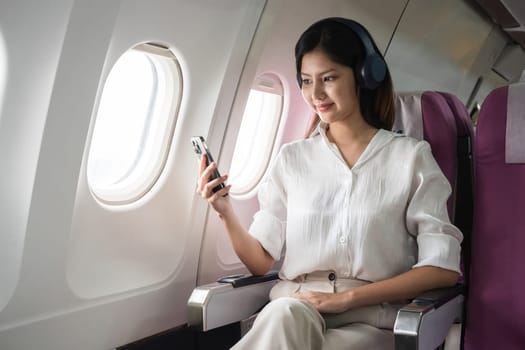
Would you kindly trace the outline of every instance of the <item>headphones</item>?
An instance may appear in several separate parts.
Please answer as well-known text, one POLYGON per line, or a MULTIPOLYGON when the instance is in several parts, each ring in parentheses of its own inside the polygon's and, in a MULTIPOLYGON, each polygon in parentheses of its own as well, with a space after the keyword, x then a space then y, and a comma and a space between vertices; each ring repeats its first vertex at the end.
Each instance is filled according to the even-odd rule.
POLYGON ((385 79, 387 70, 386 64, 381 54, 376 50, 371 37, 361 24, 355 21, 349 19, 338 17, 332 17, 321 20, 315 24, 332 21, 342 24, 354 32, 363 44, 365 51, 365 58, 361 63, 357 63, 355 75, 360 85, 361 86, 371 90, 377 88, 381 82, 385 79))

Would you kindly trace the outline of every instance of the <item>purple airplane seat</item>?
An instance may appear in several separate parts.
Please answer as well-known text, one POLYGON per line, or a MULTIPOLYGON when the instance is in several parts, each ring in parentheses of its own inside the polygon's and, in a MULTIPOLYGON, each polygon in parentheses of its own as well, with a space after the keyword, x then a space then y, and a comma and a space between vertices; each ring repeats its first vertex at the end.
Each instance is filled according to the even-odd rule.
POLYGON ((445 92, 437 91, 444 97, 452 111, 455 118, 457 133, 459 137, 467 136, 473 138, 474 134, 473 126, 472 121, 467 110, 465 106, 460 99, 456 96, 452 94, 445 92))
MULTIPOLYGON (((473 217, 473 159, 472 148, 474 137, 474 131, 472 121, 467 109, 461 100, 455 95, 445 92, 437 92, 445 98, 455 118, 457 137, 457 174, 456 178, 454 224, 460 229, 464 236, 462 243, 462 255, 461 268, 463 272, 459 282, 467 288, 469 284, 471 253, 471 240, 473 217)), ((464 323, 455 325, 447 337, 445 349, 459 349, 462 345, 464 330, 464 323)), ((465 318, 466 310, 466 302, 463 311, 463 319, 465 318)))
MULTIPOLYGON (((393 130, 418 139, 427 141, 438 164, 450 183, 452 192, 447 204, 450 220, 456 224, 457 214, 464 215, 457 206, 458 195, 462 190, 463 183, 459 182, 460 178, 468 179, 467 186, 472 187, 471 172, 462 176, 462 165, 465 161, 460 150, 464 135, 468 143, 472 136, 470 119, 461 101, 456 97, 449 94, 431 91, 416 93, 399 93, 396 97, 396 119, 393 130)), ((453 332, 453 336, 459 345, 461 325, 452 323, 460 321, 463 310, 463 289, 460 285, 458 289, 454 289, 452 302, 445 301, 432 291, 415 299, 412 304, 405 309, 400 310, 394 331, 396 338, 396 348, 435 348, 441 345, 446 336, 453 332), (421 323, 416 330, 404 324, 413 322, 412 312, 421 312, 421 318, 416 323, 429 316, 424 314, 429 310, 436 315, 433 321, 421 323), (429 309, 425 311, 419 309, 419 305, 426 305, 429 309), (447 302, 446 306, 440 309, 441 301, 447 302)), ((472 209, 470 209, 470 222, 472 217, 472 209)), ((466 164, 471 164, 467 157, 466 164)), ((469 207, 472 208, 472 200, 469 207)))
POLYGON ((420 140, 424 139, 430 144, 433 154, 441 169, 451 184, 452 189, 452 193, 448 201, 448 210, 450 219, 454 220, 455 204, 455 197, 457 163, 456 156, 457 140, 456 123, 452 112, 448 104, 443 96, 436 92, 430 91, 416 93, 399 93, 396 97, 396 119, 394 125, 393 130, 415 138, 420 140))
POLYGON ((469 350, 501 349, 510 350, 525 350, 525 299, 522 295, 525 289, 525 186, 525 95, 525 73, 520 82, 493 90, 486 98, 480 110, 474 145, 475 187, 475 197, 470 284, 467 309, 467 318, 464 341, 464 349, 469 350))
POLYGON ((457 136, 457 151, 456 176, 455 201, 454 224, 462 231, 464 238, 462 245, 462 267, 464 274, 464 281, 468 286, 468 282, 470 267, 470 241, 472 229, 473 215, 473 161, 472 146, 474 138, 474 131, 472 121, 466 107, 460 99, 456 96, 446 92, 437 92, 443 96, 451 109, 455 120, 457 136))

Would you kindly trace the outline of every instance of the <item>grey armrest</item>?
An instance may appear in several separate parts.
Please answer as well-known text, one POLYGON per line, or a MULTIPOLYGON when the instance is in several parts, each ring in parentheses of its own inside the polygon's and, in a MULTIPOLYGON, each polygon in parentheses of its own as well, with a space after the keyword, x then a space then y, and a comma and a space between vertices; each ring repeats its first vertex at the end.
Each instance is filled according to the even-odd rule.
POLYGON ((458 285, 450 288, 432 290, 416 298, 409 304, 400 309, 397 316, 394 327, 395 345, 395 350, 420 350, 435 349, 441 345, 447 335, 452 324, 461 320, 464 298, 464 286, 458 285))
POLYGON ((206 331, 248 318, 259 310, 268 302, 270 290, 278 280, 278 275, 276 271, 263 276, 249 276, 241 275, 225 277, 214 283, 196 287, 193 291, 188 301, 188 322, 190 326, 202 331, 206 331))

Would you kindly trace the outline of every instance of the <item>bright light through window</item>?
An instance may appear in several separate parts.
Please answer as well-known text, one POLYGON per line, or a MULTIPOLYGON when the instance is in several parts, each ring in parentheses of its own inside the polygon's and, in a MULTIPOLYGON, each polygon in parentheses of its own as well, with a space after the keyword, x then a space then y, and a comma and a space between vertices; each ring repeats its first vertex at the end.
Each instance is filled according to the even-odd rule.
POLYGON ((264 74, 256 79, 255 83, 250 92, 243 116, 236 144, 229 174, 232 185, 231 195, 243 196, 251 194, 261 179, 269 163, 278 130, 282 112, 283 98, 283 91, 281 81, 273 74, 264 74))
POLYGON ((173 130, 180 97, 180 71, 174 56, 169 50, 149 45, 142 45, 123 54, 116 63, 107 78, 100 101, 89 153, 87 174, 90 187, 97 197, 103 201, 113 203, 124 203, 136 200, 151 188, 160 173, 167 157, 168 146, 173 130))

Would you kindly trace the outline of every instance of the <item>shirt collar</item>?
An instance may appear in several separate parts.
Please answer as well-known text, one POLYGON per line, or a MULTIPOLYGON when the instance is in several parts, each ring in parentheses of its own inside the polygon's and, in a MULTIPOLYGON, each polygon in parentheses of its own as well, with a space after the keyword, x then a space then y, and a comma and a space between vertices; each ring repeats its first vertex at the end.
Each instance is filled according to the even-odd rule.
MULTIPOLYGON (((371 158, 378 152, 391 142, 393 138, 398 137, 404 135, 399 135, 387 130, 383 129, 379 129, 370 142, 352 169, 355 169, 371 158)), ((324 141, 326 145, 339 153, 335 144, 332 144, 328 139, 326 132, 328 127, 327 123, 321 121, 314 131, 312 132, 311 137, 319 135, 324 141)))

